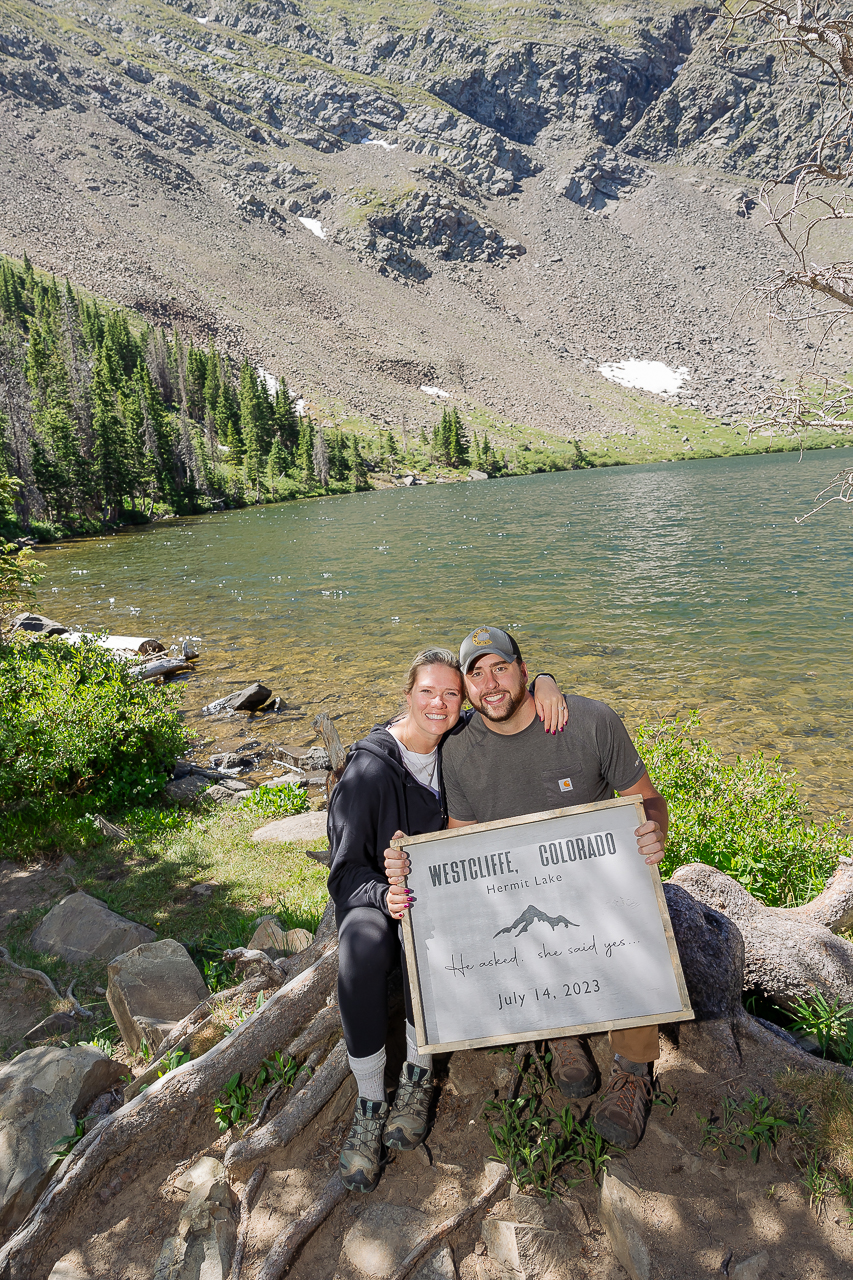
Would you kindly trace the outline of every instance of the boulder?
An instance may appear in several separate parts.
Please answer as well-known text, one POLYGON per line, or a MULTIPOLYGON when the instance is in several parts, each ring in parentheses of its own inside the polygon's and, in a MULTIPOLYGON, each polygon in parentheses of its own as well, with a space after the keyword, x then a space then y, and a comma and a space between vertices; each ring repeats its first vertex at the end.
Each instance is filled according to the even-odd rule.
POLYGON ((189 1172, 194 1174, 194 1184, 181 1212, 177 1234, 165 1240, 153 1274, 153 1280, 228 1280, 236 1242, 237 1198, 228 1185, 223 1165, 213 1158, 197 1162, 189 1172))
POLYGON ((247 945, 247 950, 261 950, 273 959, 303 951, 314 941, 314 935, 308 930, 301 928, 284 931, 277 917, 270 915, 259 918, 256 922, 255 931, 247 945))
POLYGON ((412 1274, 412 1280, 456 1280, 457 1274, 453 1259, 453 1255, 449 1246, 445 1246, 438 1249, 425 1260, 412 1274))
POLYGON ((217 700, 202 708, 202 714, 215 714, 222 711, 241 711, 252 712, 257 710, 265 704, 271 698, 271 690, 258 681, 241 690, 217 700))
POLYGON ((370 1280, 381 1280, 394 1274, 406 1256, 420 1241, 429 1229, 430 1217, 417 1210, 390 1204, 375 1204, 362 1210, 357 1221, 344 1236, 339 1260, 370 1280))
POLYGON ((186 806, 191 805, 198 796, 209 788, 210 782, 208 778, 194 773, 170 781, 163 789, 165 797, 180 805, 186 806))
POLYGON ((30 945, 36 952, 58 956, 73 963, 82 963, 94 958, 111 958, 140 944, 155 940, 155 932, 142 925, 125 919, 82 891, 78 891, 66 898, 47 914, 31 936, 30 945))
POLYGON ((66 1034, 79 1026, 78 1020, 71 1014, 63 1012, 51 1014, 28 1031, 22 1039, 33 1045, 37 1044, 61 1034, 66 1034))
POLYGON ((62 635, 68 633, 68 628, 61 624, 41 615, 25 612, 15 616, 11 623, 11 632, 21 630, 38 633, 47 637, 62 635))
POLYGON ((640 1198, 636 1191, 609 1172, 605 1172, 600 1194, 599 1217, 605 1229, 611 1246, 620 1264, 633 1280, 650 1280, 652 1272, 649 1251, 642 1234, 644 1217, 640 1198))
POLYGON ((770 1263, 769 1255, 765 1250, 738 1264, 730 1273, 734 1280, 758 1280, 766 1271, 770 1263))
POLYGON ((45 1187, 56 1164, 52 1151, 61 1140, 74 1133, 76 1120, 85 1116, 88 1104, 99 1095, 115 1086, 127 1072, 124 1064, 112 1060, 91 1045, 79 1045, 71 1048, 44 1046, 27 1050, 0 1068, 0 1237, 6 1236, 20 1225, 45 1187))
POLYGON ((482 1223, 481 1234, 491 1260, 508 1269, 520 1280, 561 1280, 574 1272, 574 1261, 580 1253, 581 1241, 568 1212, 557 1199, 549 1204, 535 1197, 515 1197, 498 1203, 482 1223))
POLYGON ((271 841, 280 842, 303 841, 312 842, 326 837, 326 816, 324 812, 313 811, 276 820, 255 831, 252 837, 254 841, 271 841))
POLYGON ((468 479, 474 481, 480 481, 489 479, 488 473, 475 469, 473 469, 469 472, 468 479))
POLYGON ((228 770, 243 768, 253 768, 257 763, 256 758, 246 753, 228 752, 215 755, 210 757, 211 765, 217 769, 228 770))
POLYGON ((268 915, 257 920, 254 932, 247 945, 247 950, 259 950, 267 954, 270 958, 275 959, 285 954, 284 933, 276 916, 268 915))
POLYGON ((239 802, 242 797, 242 793, 220 784, 206 787, 202 794, 204 799, 218 804, 233 805, 239 802))
POLYGON ((108 967, 107 1000, 125 1044, 135 1053, 139 1048, 143 1038, 152 1049, 157 1049, 173 1026, 209 997, 208 989, 184 947, 173 939, 163 939, 136 947, 113 960, 108 967))

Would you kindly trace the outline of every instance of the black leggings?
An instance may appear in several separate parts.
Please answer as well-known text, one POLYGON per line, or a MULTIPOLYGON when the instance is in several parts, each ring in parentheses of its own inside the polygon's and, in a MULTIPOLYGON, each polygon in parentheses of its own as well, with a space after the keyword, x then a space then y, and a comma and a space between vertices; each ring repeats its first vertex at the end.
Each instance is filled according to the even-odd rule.
POLYGON ((387 977, 400 964, 402 968, 406 1019, 413 1024, 411 999, 402 946, 400 926, 377 907, 357 907, 338 916, 339 958, 338 992, 341 1020, 349 1055, 359 1058, 373 1055, 385 1046, 388 1026, 388 1004, 387 977))

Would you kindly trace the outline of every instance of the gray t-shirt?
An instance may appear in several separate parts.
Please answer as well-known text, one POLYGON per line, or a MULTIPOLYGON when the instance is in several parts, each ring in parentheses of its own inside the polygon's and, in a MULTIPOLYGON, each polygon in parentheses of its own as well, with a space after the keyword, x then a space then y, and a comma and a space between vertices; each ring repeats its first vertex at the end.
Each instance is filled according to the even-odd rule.
POLYGON ((567 696, 568 722, 562 733, 548 734, 538 717, 525 729, 514 735, 503 735, 490 730, 476 711, 466 726, 446 739, 442 749, 442 769, 449 815, 460 821, 488 822, 559 808, 602 801, 635 784, 645 772, 645 766, 618 715, 607 704, 579 696, 567 696))

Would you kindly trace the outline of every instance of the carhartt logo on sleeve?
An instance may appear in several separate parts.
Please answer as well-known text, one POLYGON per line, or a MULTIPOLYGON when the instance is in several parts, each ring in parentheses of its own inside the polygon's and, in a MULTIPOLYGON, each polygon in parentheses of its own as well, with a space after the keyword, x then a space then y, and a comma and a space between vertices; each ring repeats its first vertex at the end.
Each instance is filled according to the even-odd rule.
POLYGON ((566 778, 559 780, 558 784, 561 791, 567 792, 573 790, 573 786, 571 778, 566 778))

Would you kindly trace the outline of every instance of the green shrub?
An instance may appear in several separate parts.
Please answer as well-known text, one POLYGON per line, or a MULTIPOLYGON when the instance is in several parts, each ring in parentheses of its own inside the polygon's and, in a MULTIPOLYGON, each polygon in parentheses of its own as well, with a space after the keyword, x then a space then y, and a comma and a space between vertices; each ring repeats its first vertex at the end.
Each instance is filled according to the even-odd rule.
POLYGON ((288 816, 305 812, 311 807, 306 790, 294 784, 286 784, 275 786, 262 784, 248 794, 243 802, 244 807, 263 816, 288 816))
POLYGON ((13 843, 24 828, 69 815, 84 808, 117 811, 142 804, 165 785, 178 754, 186 747, 186 736, 174 710, 181 690, 139 681, 130 675, 126 664, 90 640, 74 646, 58 638, 47 640, 19 640, 0 646, 0 704, 4 708, 0 732, 0 837, 13 843))
POLYGON ((840 835, 840 819, 816 824, 791 775, 782 769, 777 758, 767 759, 758 753, 727 764, 708 742, 694 735, 700 720, 695 712, 687 719, 641 727, 635 738, 653 781, 668 801, 670 820, 667 855, 660 869, 665 877, 682 865, 695 862, 710 864, 734 878, 758 899, 772 906, 802 905, 820 892, 837 865, 839 855, 853 853, 851 837, 840 835))

